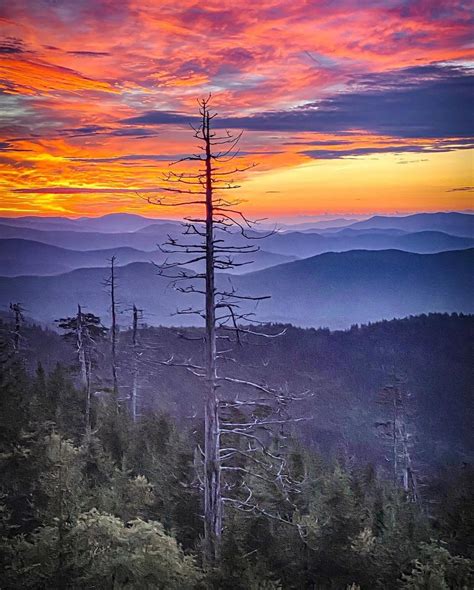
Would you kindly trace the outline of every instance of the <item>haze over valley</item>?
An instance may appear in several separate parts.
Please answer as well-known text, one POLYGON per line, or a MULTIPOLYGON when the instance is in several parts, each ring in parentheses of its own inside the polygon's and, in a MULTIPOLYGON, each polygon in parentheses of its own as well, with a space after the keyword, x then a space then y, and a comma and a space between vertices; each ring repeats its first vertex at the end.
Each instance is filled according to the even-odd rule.
MULTIPOLYGON (((256 297, 264 294, 272 297, 257 304, 261 321, 289 323, 299 326, 326 327, 344 329, 355 323, 364 323, 429 312, 474 312, 473 293, 474 216, 469 214, 440 213, 401 217, 374 217, 364 221, 341 221, 341 226, 323 229, 305 224, 303 232, 281 227, 263 239, 253 240, 260 250, 250 255, 238 254, 234 259, 242 265, 233 269, 233 275, 220 271, 219 284, 228 285, 256 297)), ((175 293, 168 278, 159 275, 159 265, 168 260, 186 263, 187 254, 167 254, 161 245, 171 236, 179 237, 182 229, 180 222, 146 218, 135 215, 120 214, 88 219, 3 218, 0 227, 0 305, 6 310, 11 300, 20 300, 30 316, 49 325, 54 325, 54 320, 67 315, 79 304, 107 319, 109 315, 108 297, 103 285, 112 256, 116 257, 121 305, 127 310, 134 303, 146 312, 147 323, 154 325, 192 324, 195 320, 173 315, 179 307, 196 303, 199 297, 175 293)), ((237 231, 229 235, 231 244, 241 244, 243 239, 237 231)), ((119 322, 126 327, 130 319, 122 315, 119 322)), ((260 238, 268 233, 263 229, 253 234, 260 238)), ((190 266, 191 271, 199 272, 199 264, 190 266)))

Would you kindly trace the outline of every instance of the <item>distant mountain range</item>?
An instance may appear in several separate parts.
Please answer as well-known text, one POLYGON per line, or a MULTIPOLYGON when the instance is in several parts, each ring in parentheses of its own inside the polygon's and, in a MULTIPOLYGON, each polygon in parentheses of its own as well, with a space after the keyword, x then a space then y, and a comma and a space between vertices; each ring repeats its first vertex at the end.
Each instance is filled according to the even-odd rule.
MULTIPOLYGON (((404 216, 373 216, 367 219, 355 221, 351 219, 339 218, 306 222, 298 224, 276 224, 284 231, 317 231, 329 233, 348 227, 355 229, 400 229, 408 232, 429 231, 439 231, 463 237, 474 237, 474 215, 466 213, 452 212, 439 212, 437 213, 421 213, 404 216)), ((0 225, 7 225, 41 230, 94 232, 107 233, 135 232, 152 225, 170 224, 175 227, 180 223, 178 221, 147 217, 128 213, 115 213, 97 217, 83 217, 75 219, 64 217, 49 217, 27 216, 13 218, 9 217, 0 217, 0 225)))
POLYGON ((375 216, 365 220, 354 223, 349 226, 354 229, 369 229, 373 228, 384 229, 390 228, 395 229, 401 229, 407 231, 440 231, 459 236, 466 237, 474 237, 474 215, 456 212, 420 213, 407 216, 375 216))
POLYGON ((12 225, 34 229, 58 231, 64 230, 69 231, 97 231, 106 233, 125 232, 133 232, 152 224, 160 222, 165 223, 173 223, 173 221, 154 218, 150 218, 139 215, 127 213, 114 213, 94 218, 84 217, 73 219, 65 217, 49 217, 27 216, 14 218, 4 217, 0 217, 0 224, 12 225))
MULTIPOLYGON (((273 298, 259 304, 258 317, 264 321, 275 321, 305 326, 347 327, 352 324, 433 311, 473 311, 472 257, 474 245, 474 215, 463 213, 424 213, 401 217, 377 216, 361 221, 340 220, 343 227, 333 227, 337 220, 303 224, 303 231, 279 231, 254 243, 264 249, 248 257, 237 257, 238 262, 253 260, 253 264, 237 268, 233 274, 219 273, 219 281, 232 284, 251 295, 268 294, 273 298)), ((153 263, 161 263, 166 255, 157 248, 171 236, 179 237, 183 229, 178 221, 150 218, 126 213, 79 219, 26 217, 13 219, 0 217, 0 290, 0 305, 7 306, 12 301, 22 301, 31 316, 49 322, 72 311, 78 302, 105 317, 109 306, 102 285, 110 258, 115 254, 119 267, 120 299, 126 308, 135 302, 149 312, 151 323, 169 325, 190 322, 189 317, 171 316, 177 307, 201 303, 199 297, 180 297, 170 288, 168 279, 158 276, 153 263)), ((236 232, 226 235, 229 244, 242 244, 242 237, 236 232)), ((172 254, 171 259, 186 265, 187 256, 172 254)), ((255 237, 262 237, 263 233, 255 232, 255 237)))
POLYGON ((289 223, 278 224, 278 227, 286 231, 296 231, 315 230, 333 228, 339 228, 351 225, 360 219, 354 218, 335 218, 333 219, 318 220, 298 223, 288 224, 289 223))
POLYGON ((35 228, 6 225, 0 225, 0 239, 15 238, 30 240, 65 248, 82 251, 89 250, 116 248, 125 246, 147 251, 157 249, 157 243, 161 243, 166 240, 167 235, 172 228, 177 232, 181 231, 177 224, 171 228, 167 222, 160 226, 162 230, 152 234, 131 232, 119 232, 119 233, 91 231, 52 230, 43 230, 35 228))
MULTIPOLYGON (((156 249, 152 251, 145 251, 126 246, 121 246, 114 248, 82 251, 63 248, 35 241, 15 238, 0 240, 0 276, 11 276, 34 275, 42 276, 60 274, 79 268, 97 267, 101 268, 109 266, 111 257, 116 256, 118 266, 122 266, 135 262, 152 262, 156 264, 164 262, 167 255, 156 249)), ((258 270, 297 259, 295 257, 261 250, 250 256, 251 264, 237 267, 233 272, 237 274, 253 270, 258 270)), ((235 256, 236 262, 247 262, 248 256, 235 256)), ((189 256, 183 255, 175 255, 174 260, 186 260, 189 256)))
MULTIPOLYGON (((473 287, 473 267, 474 249, 465 250, 422 255, 393 250, 375 251, 353 251, 342 253, 329 253, 234 277, 224 274, 219 275, 220 285, 228 287, 231 282, 241 293, 252 295, 271 295, 271 299, 260 303, 256 310, 258 320, 280 322, 303 326, 325 326, 333 328, 346 328, 355 323, 364 323, 429 312, 474 312, 473 287)), ((0 278, 0 305, 4 308, 12 301, 21 301, 30 316, 49 323, 55 319, 73 313, 77 302, 99 315, 108 323, 109 300, 102 284, 108 272, 102 268, 87 268, 56 276, 34 277, 0 278)), ((145 310, 146 322, 155 325, 188 325, 193 323, 189 316, 172 316, 178 307, 187 307, 198 304, 202 306, 202 297, 195 295, 180 295, 171 288, 168 279, 158 276, 153 265, 146 263, 133 263, 118 269, 118 289, 122 310, 127 310, 134 303, 145 310)), ((122 323, 128 323, 128 315, 121 315, 122 323)))
POLYGON ((13 238, 0 241, 0 276, 41 275, 61 274, 78 268, 91 267, 105 267, 109 265, 111 257, 115 255, 122 266, 134 262, 158 262, 158 251, 152 252, 147 252, 124 246, 110 249, 79 251, 63 248, 35 241, 13 238))
MULTIPOLYGON (((182 228, 178 222, 157 220, 153 223, 148 223, 133 231, 111 232, 61 229, 41 229, 11 224, 0 224, 0 275, 15 276, 26 274, 54 274, 81 267, 104 266, 106 260, 113 254, 117 256, 119 265, 137 261, 163 260, 158 251, 158 244, 163 244, 170 236, 177 237, 181 236, 182 228), (70 252, 56 252, 43 248, 41 244, 66 249, 70 252), (87 256, 78 253, 90 252, 87 256)), ((367 228, 356 225, 323 233, 310 230, 299 232, 292 231, 278 232, 256 243, 264 250, 246 260, 256 260, 253 266, 238 268, 237 272, 257 270, 299 258, 305 258, 326 252, 342 252, 357 249, 379 250, 396 249, 417 253, 432 253, 474 247, 474 236, 462 237, 435 230, 427 230, 412 232, 397 228, 367 228)), ((226 240, 233 246, 243 242, 241 236, 235 232, 226 236, 226 240)), ((462 215, 458 233, 468 223, 464 218, 474 219, 472 215, 462 215)), ((100 218, 109 230, 118 222, 114 216, 112 224, 108 224, 109 219, 100 218)), ((136 227, 137 221, 133 215, 127 227, 136 227)), ((55 228, 63 228, 60 222, 51 222, 55 228)), ((187 257, 173 258, 180 263, 187 257)), ((187 236, 187 241, 193 241, 193 236, 187 236)), ((254 233, 258 238, 263 233, 254 233)))
POLYGON ((253 295, 269 293, 272 297, 268 302, 264 301, 259 305, 258 316, 262 321, 285 322, 300 326, 325 326, 333 328, 345 328, 355 323, 364 323, 424 313, 429 311, 450 312, 474 312, 474 276, 472 272, 474 260, 474 249, 433 254, 415 254, 394 250, 374 251, 356 250, 343 253, 328 253, 238 277, 237 284, 241 291, 253 295))
POLYGON ((265 248, 270 251, 277 253, 288 253, 304 258, 327 252, 340 252, 358 249, 376 250, 397 249, 417 253, 431 253, 469 248, 474 246, 474 238, 459 237, 436 231, 422 231, 414 233, 397 233, 399 230, 387 230, 388 234, 382 230, 357 230, 348 228, 333 234, 323 234, 308 232, 291 232, 274 234, 264 240, 265 248))

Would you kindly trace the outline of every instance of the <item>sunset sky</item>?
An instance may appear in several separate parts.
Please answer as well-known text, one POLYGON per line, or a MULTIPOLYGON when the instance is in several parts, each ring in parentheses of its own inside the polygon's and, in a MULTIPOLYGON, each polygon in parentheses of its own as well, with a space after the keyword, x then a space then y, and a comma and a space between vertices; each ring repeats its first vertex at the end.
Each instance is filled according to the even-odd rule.
POLYGON ((0 7, 0 90, 1 94, 0 181, 0 215, 90 215, 126 211, 163 217, 176 212, 149 206, 143 197, 159 193, 160 174, 174 160, 194 150, 195 143, 189 124, 196 116, 196 98, 211 93, 220 128, 243 129, 241 163, 258 162, 258 166, 242 178, 240 194, 249 213, 283 219, 303 219, 307 216, 472 209, 472 47, 473 21, 468 2, 420 0, 235 1, 77 0, 15 0, 0 7))

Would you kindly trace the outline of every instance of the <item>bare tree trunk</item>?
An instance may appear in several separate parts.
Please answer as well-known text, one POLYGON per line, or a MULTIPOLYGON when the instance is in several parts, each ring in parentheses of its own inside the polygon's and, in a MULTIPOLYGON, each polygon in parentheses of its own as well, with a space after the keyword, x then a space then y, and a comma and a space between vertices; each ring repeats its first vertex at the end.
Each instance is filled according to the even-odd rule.
POLYGON ((82 310, 80 305, 78 305, 77 319, 76 330, 76 341, 81 374, 81 379, 82 385, 86 390, 88 379, 84 345, 83 336, 82 310))
POLYGON ((386 432, 390 440, 392 459, 393 478, 396 486, 402 486, 405 493, 408 499, 413 502, 419 503, 420 499, 417 487, 416 476, 414 471, 410 449, 413 445, 410 441, 410 435, 408 431, 406 405, 407 401, 407 397, 399 386, 386 386, 383 390, 383 397, 380 403, 390 406, 390 419, 385 423, 378 423, 383 426, 390 425, 390 432, 386 432))
POLYGON ((400 434, 403 456, 403 487, 408 499, 412 502, 417 503, 419 499, 417 488, 417 483, 412 463, 411 454, 409 448, 408 434, 404 423, 400 429, 400 434))
POLYGON ((20 313, 17 306, 15 310, 15 323, 14 344, 14 348, 16 353, 20 352, 19 351, 20 331, 20 313))
POLYGON ((15 354, 19 353, 20 346, 21 328, 21 322, 23 318, 23 311, 22 307, 20 303, 10 303, 10 308, 14 314, 15 319, 14 336, 14 340, 13 345, 15 354))
POLYGON ((112 367, 113 391, 116 402, 118 405, 118 389, 117 366, 116 355, 117 333, 116 308, 115 279, 115 256, 112 256, 111 261, 110 289, 111 303, 111 314, 112 318, 111 333, 111 345, 112 367))
POLYGON ((63 471, 64 469, 62 451, 62 443, 63 441, 61 433, 59 431, 59 471, 58 476, 59 510, 59 517, 57 521, 58 531, 58 538, 57 549, 58 553, 57 568, 57 581, 60 588, 63 585, 64 579, 64 535, 65 531, 64 504, 64 494, 63 471))
MULTIPOLYGON (((239 448, 226 448, 226 443, 221 444, 221 436, 239 437, 253 443, 250 453, 257 452, 262 442, 248 430, 278 425, 291 420, 286 419, 286 404, 293 399, 303 399, 280 388, 276 389, 268 386, 219 374, 217 368, 218 356, 216 331, 232 332, 239 345, 243 334, 272 338, 283 333, 268 335, 241 325, 257 323, 241 305, 244 301, 257 302, 269 297, 239 295, 234 288, 215 287, 215 271, 232 269, 249 263, 236 261, 235 256, 258 252, 259 247, 251 244, 233 244, 215 236, 216 231, 229 232, 232 227, 245 239, 260 239, 247 233, 257 222, 249 219, 238 209, 239 201, 224 197, 225 191, 239 188, 234 179, 234 175, 253 168, 254 164, 242 167, 232 165, 229 169, 221 165, 239 156, 237 146, 242 135, 227 131, 217 132, 211 131, 211 121, 216 115, 209 112, 210 97, 198 101, 201 122, 194 135, 201 143, 198 147, 203 151, 178 160, 200 162, 198 170, 179 173, 172 171, 165 175, 163 191, 168 195, 148 200, 153 204, 176 207, 201 205, 206 211, 185 219, 183 235, 196 237, 193 241, 179 241, 170 236, 160 249, 164 253, 190 255, 186 264, 205 263, 205 270, 196 273, 183 270, 181 261, 166 261, 159 266, 161 275, 172 279, 174 287, 178 292, 199 294, 205 297, 205 308, 178 310, 183 315, 194 314, 205 318, 205 340, 204 361, 201 366, 188 362, 175 362, 172 357, 161 364, 186 368, 205 381, 204 465, 203 483, 204 495, 204 536, 203 557, 205 565, 211 567, 219 560, 222 532, 223 502, 231 502, 234 507, 238 505, 248 512, 260 509, 250 504, 250 497, 244 502, 223 496, 221 482, 225 470, 241 470, 248 473, 244 468, 225 465, 225 460, 244 452, 239 448), (260 396, 259 402, 236 400, 223 402, 218 394, 219 387, 223 382, 237 384, 258 391, 260 396), (244 405, 249 413, 244 423, 229 422, 229 416, 220 413, 221 407, 242 409, 244 405), (268 411, 266 419, 258 419, 254 412, 259 406, 268 411), (194 281, 206 281, 197 286, 194 281), (261 394, 269 398, 262 401, 261 394)), ((281 475, 286 463, 285 457, 271 455, 278 468, 274 481, 282 487, 293 485, 288 478, 284 480, 281 475)))
POLYGON ((216 356, 216 322, 214 264, 214 235, 213 220, 214 222, 211 158, 210 129, 209 112, 206 110, 204 115, 205 119, 203 127, 206 151, 206 297, 206 339, 205 362, 207 390, 206 394, 205 415, 204 481, 205 494, 204 511, 204 527, 205 557, 208 564, 213 564, 218 557, 222 526, 221 468, 220 463, 220 434, 217 393, 216 356))
POLYGON ((133 306, 133 329, 132 333, 133 355, 133 379, 131 397, 131 408, 130 406, 132 420, 135 424, 137 417, 137 406, 138 384, 138 341, 137 337, 138 327, 138 310, 134 304, 133 306))
POLYGON ((91 432, 91 383, 92 365, 90 357, 87 362, 87 373, 86 396, 86 424, 87 438, 90 438, 91 432))
POLYGON ((91 428, 90 411, 91 406, 90 383, 90 372, 87 366, 84 342, 83 323, 83 316, 81 306, 78 305, 76 324, 76 342, 81 378, 81 383, 86 396, 85 419, 85 426, 86 440, 90 437, 91 428))
POLYGON ((398 422, 398 410, 397 406, 398 402, 398 392, 396 392, 393 397, 393 426, 392 424, 393 431, 393 471, 394 481, 398 486, 398 422))

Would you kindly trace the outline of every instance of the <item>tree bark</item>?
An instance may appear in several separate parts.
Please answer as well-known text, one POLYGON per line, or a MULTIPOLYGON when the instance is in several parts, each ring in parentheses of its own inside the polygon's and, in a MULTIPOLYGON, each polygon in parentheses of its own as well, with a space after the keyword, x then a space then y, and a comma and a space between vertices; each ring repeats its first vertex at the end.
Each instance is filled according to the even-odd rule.
POLYGON ((130 408, 132 420, 135 424, 137 417, 137 405, 138 383, 138 343, 137 339, 138 323, 138 310, 134 304, 133 306, 133 330, 132 334, 133 354, 133 379, 131 397, 130 404, 130 408))
POLYGON ((220 463, 220 431, 218 409, 216 365, 216 325, 214 263, 214 220, 211 152, 210 133, 210 122, 209 113, 206 108, 203 115, 203 132, 205 141, 206 157, 205 163, 206 169, 206 327, 206 339, 205 358, 206 380, 205 427, 204 469, 204 527, 205 559, 208 565, 212 565, 218 559, 222 528, 221 470, 220 463))
POLYGON ((83 319, 81 306, 79 304, 78 307, 76 322, 76 343, 80 368, 81 382, 86 397, 85 412, 85 429, 86 439, 90 438, 91 426, 90 412, 91 406, 90 377, 87 365, 84 343, 83 324, 83 319))
POLYGON ((20 303, 10 303, 10 309, 14 314, 15 320, 14 337, 13 346, 15 354, 18 354, 20 349, 21 324, 23 317, 23 311, 22 307, 20 303))
POLYGON ((118 405, 118 383, 117 372, 116 351, 117 333, 116 310, 115 281, 115 256, 112 256, 111 261, 110 289, 111 301, 111 314, 112 318, 111 335, 111 345, 112 367, 113 388, 114 398, 118 405))

